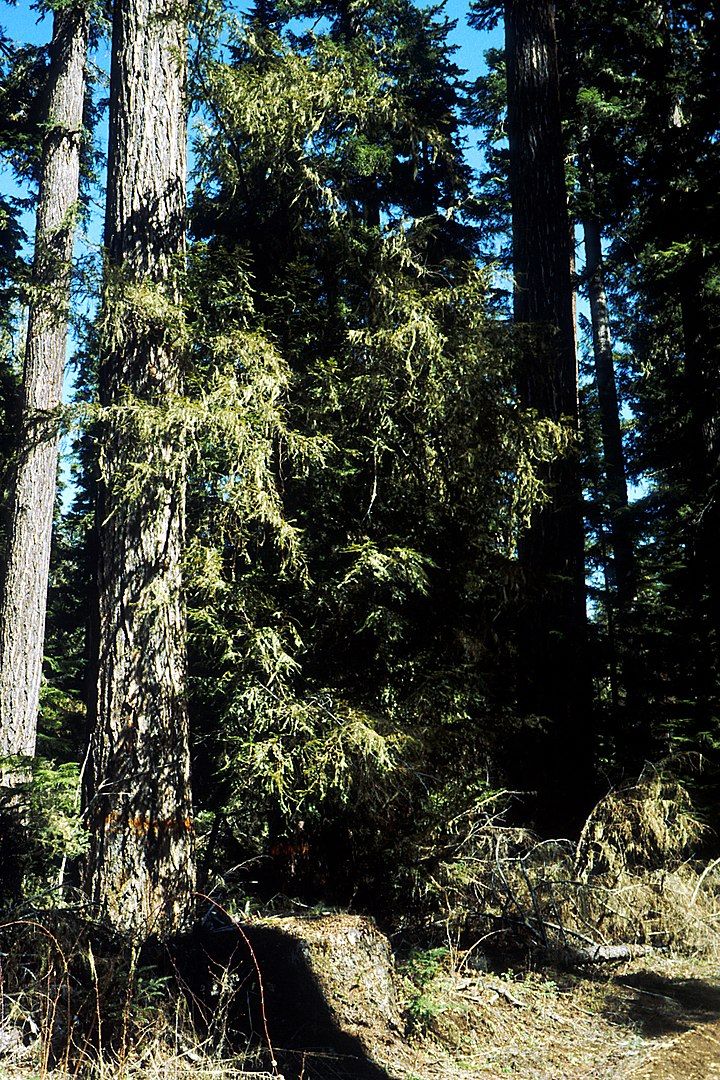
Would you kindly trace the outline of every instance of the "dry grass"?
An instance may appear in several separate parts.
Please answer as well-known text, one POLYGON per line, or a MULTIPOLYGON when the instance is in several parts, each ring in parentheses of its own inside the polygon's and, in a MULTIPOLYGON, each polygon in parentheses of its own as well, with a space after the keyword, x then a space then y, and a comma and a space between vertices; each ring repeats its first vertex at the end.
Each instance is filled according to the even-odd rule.
MULTIPOLYGON (((122 1065, 107 1063, 95 1066, 94 1075, 105 1080, 181 1080, 278 1080, 277 1076, 267 1072, 247 1071, 235 1062, 213 1061, 192 1062, 184 1058, 173 1057, 165 1052, 160 1052, 149 1059, 145 1058, 139 1061, 129 1060, 122 1065)), ((19 1064, 1 1063, 0 1074, 4 1080, 76 1080, 89 1074, 85 1071, 69 1071, 62 1069, 47 1071, 40 1067, 19 1064)))
POLYGON ((687 790, 668 764, 661 768, 648 768, 637 782, 611 792, 592 812, 577 845, 561 840, 540 842, 527 831, 505 828, 495 807, 485 820, 473 820, 448 848, 447 856, 436 868, 432 883, 437 914, 436 925, 442 924, 448 943, 456 946, 474 936, 479 952, 539 954, 557 961, 587 947, 623 944, 673 950, 683 954, 720 958, 720 860, 704 867, 696 857, 704 829, 693 812, 687 790))
MULTIPOLYGON (((426 998, 425 1025, 411 1036, 378 1046, 376 1058, 392 1080, 489 1080, 512 1076, 524 1080, 629 1080, 637 1065, 647 1060, 650 1052, 701 1020, 702 991, 709 986, 714 964, 672 959, 668 954, 634 962, 587 974, 551 971, 492 974, 471 969, 472 954, 452 958, 449 952, 423 988, 426 998), (683 1001, 682 988, 701 987, 692 1009, 683 1001)), ((211 1056, 200 1046, 187 1044, 174 1051, 166 1030, 130 1048, 123 1061, 109 1058, 48 1072, 39 1043, 28 1051, 29 1061, 0 1061, 0 1076, 7 1080, 66 1080, 81 1077, 109 1080, 271 1080, 271 1074, 252 1069, 252 1063, 239 1056, 223 1060, 211 1056)), ((406 1004, 410 1004, 413 988, 406 982, 406 1004)))
POLYGON ((250 1047, 242 1054, 235 1044, 230 1054, 229 1012, 236 990, 231 977, 223 980, 221 971, 213 989, 212 1014, 199 1017, 201 1004, 181 977, 170 954, 160 949, 148 955, 72 910, 55 910, 6 921, 0 925, 0 1077, 42 1080, 46 1077, 121 1080, 228 1080, 241 1076, 267 1077, 250 1047))
MULTIPOLYGON (((428 1014, 426 1030, 409 1044, 403 1061, 396 1057, 394 1076, 424 1080, 486 1080, 508 1076, 531 1080, 631 1080, 637 1068, 653 1058, 662 1059, 666 1046, 675 1044, 679 1036, 702 1030, 716 1031, 720 1015, 720 990, 715 963, 691 961, 660 955, 581 973, 552 970, 491 975, 454 969, 448 964, 423 991, 434 1002, 434 1015, 428 1014)), ((689 1080, 683 1072, 667 1071, 662 1080, 689 1080)))
POLYGON ((513 1076, 531 1080, 566 1080, 567 1076, 609 1078, 620 1062, 639 1047, 637 1034, 604 1018, 602 1010, 603 997, 595 985, 565 975, 562 979, 542 973, 493 976, 447 971, 425 992, 437 995, 436 1011, 422 1038, 417 1037, 409 1047, 404 1072, 398 1070, 398 1075, 421 1077, 425 1080, 487 1080, 492 1077, 513 1076))
POLYGON ((591 929, 597 940, 645 944, 699 957, 718 958, 720 954, 720 863, 702 866, 694 856, 705 830, 693 811, 686 787, 666 768, 647 768, 637 783, 610 793, 596 808, 586 824, 576 850, 572 869, 575 887, 566 901, 564 916, 569 924, 591 929))
MULTIPOLYGON (((564 1080, 568 1075, 606 1080, 629 1077, 634 1063, 667 1032, 687 1031, 706 1017, 720 1021, 720 986, 713 980, 720 954, 720 860, 702 867, 694 856, 703 834, 683 784, 667 769, 648 769, 635 784, 613 791, 594 809, 576 846, 564 841, 538 842, 525 831, 505 829, 496 812, 457 823, 457 832, 431 883, 446 907, 442 925, 448 948, 437 950, 404 981, 406 1013, 412 1034, 378 1044, 376 1057, 391 1078, 406 1080, 471 1080, 514 1075, 529 1080, 564 1080), (619 965, 578 967, 579 950, 591 943, 652 947, 648 956, 619 965), (522 973, 493 975, 481 970, 483 954, 498 942, 522 973)), ((216 1080, 271 1076, 261 1071, 261 1062, 228 1037, 229 996, 238 990, 218 973, 220 994, 203 1035, 199 1035, 190 994, 135 953, 67 911, 42 917, 16 919, 0 928, 0 1076, 9 1080, 42 1080, 50 1076, 96 1080, 216 1080)))

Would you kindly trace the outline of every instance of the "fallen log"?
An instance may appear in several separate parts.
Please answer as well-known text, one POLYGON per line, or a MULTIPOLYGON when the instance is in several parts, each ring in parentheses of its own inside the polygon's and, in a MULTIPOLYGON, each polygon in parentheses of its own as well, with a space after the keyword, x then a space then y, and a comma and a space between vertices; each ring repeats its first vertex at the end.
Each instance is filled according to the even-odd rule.
POLYGON ((591 945, 583 947, 573 947, 566 945, 564 949, 564 953, 568 960, 578 966, 590 964, 617 963, 630 960, 648 955, 654 952, 651 946, 630 944, 610 945, 591 945))

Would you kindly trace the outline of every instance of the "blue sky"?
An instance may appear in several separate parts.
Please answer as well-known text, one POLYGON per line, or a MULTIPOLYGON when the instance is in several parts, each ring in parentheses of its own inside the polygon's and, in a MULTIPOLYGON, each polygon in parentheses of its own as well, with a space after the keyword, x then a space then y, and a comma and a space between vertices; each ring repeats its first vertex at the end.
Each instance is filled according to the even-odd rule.
POLYGON ((477 77, 484 69, 483 53, 490 47, 503 47, 503 34, 501 26, 489 33, 477 31, 467 25, 469 5, 465 0, 447 0, 444 10, 449 18, 458 22, 450 40, 459 47, 455 57, 456 61, 461 68, 466 69, 470 78, 477 77))
MULTIPOLYGON (((484 69, 484 53, 486 49, 502 44, 502 32, 482 33, 470 28, 467 23, 469 9, 467 0, 447 0, 444 11, 450 19, 457 22, 449 40, 458 47, 454 59, 460 68, 466 70, 468 79, 475 79, 484 69)), ((49 41, 52 29, 52 17, 48 14, 42 15, 26 0, 20 0, 15 4, 0 2, 0 26, 9 39, 19 44, 43 44, 49 41)), ((79 238, 78 249, 98 248, 102 235, 102 209, 99 195, 85 226, 85 234, 79 238)), ((28 192, 19 187, 9 168, 0 166, 0 193, 10 196, 26 196, 28 192)), ((467 130, 467 156, 472 166, 479 167, 481 160, 477 133, 467 130)), ((102 41, 93 60, 102 69, 107 69, 109 64, 108 41, 102 41)), ((28 212, 21 221, 29 237, 28 255, 35 221, 33 215, 28 212)), ((101 122, 96 133, 102 149, 107 129, 106 124, 101 122)), ((72 380, 70 376, 66 381, 66 398, 72 395, 72 380)), ((238 4, 238 10, 242 11, 250 7, 249 3, 238 4)), ((72 341, 69 348, 72 354, 73 348, 72 341)))
MULTIPOLYGON (((467 23, 469 7, 467 0, 447 0, 444 10, 448 17, 457 23, 449 38, 457 48, 455 60, 459 67, 467 72, 467 77, 472 80, 485 70, 484 53, 488 48, 502 45, 502 29, 487 33, 482 33, 469 27, 467 23)), ((52 22, 50 15, 41 16, 26 0, 20 0, 15 4, 0 2, 0 26, 8 37, 20 44, 40 44, 48 42, 51 34, 52 22)), ((0 170, 0 189, 3 194, 18 195, 27 194, 18 188, 8 170, 0 170)), ((468 159, 473 166, 479 166, 481 158, 478 148, 478 136, 469 130, 467 134, 468 159)), ((102 42, 94 61, 101 67, 106 69, 108 61, 108 48, 106 42, 102 42)), ((98 213, 91 227, 91 234, 95 240, 102 234, 98 213)), ((25 229, 32 230, 32 218, 25 220, 25 229)), ((248 5, 242 4, 237 6, 241 12, 248 5)))
POLYGON ((40 44, 48 39, 50 31, 50 20, 48 16, 43 17, 39 20, 38 12, 32 9, 29 4, 21 3, 14 5, 3 3, 0 23, 8 36, 19 42, 40 44))

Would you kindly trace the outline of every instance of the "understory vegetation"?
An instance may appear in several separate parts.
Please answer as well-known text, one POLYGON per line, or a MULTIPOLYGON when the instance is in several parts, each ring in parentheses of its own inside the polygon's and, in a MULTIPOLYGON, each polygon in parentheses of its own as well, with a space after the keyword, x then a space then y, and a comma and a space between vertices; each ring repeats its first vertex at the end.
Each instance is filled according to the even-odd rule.
POLYGON ((562 1077, 592 1061, 608 1068, 640 1045, 644 962, 661 981, 706 976, 720 957, 719 777, 720 479, 718 140, 719 18, 703 4, 658 2, 471 3, 461 31, 439 6, 404 0, 256 0, 251 8, 122 0, 104 6, 66 0, 39 5, 50 44, 29 44, 9 14, 0 36, 0 845, 0 1072, 19 1076, 330 1077, 316 1044, 274 1043, 272 1008, 292 920, 328 925, 331 967, 342 917, 372 919, 394 948, 400 1002, 368 1024, 374 1047, 347 1033, 342 1000, 332 1021, 373 1077, 562 1077), (458 33, 488 52, 476 71, 458 67, 458 33), (111 71, 102 68, 112 20, 111 71), (95 206, 106 200, 102 242, 95 206))

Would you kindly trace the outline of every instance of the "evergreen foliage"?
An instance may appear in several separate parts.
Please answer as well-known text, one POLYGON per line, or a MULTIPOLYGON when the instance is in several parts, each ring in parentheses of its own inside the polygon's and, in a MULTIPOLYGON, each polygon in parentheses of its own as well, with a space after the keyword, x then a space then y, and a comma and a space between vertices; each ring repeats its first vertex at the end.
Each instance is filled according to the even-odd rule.
MULTIPOLYGON (((260 511, 245 503, 234 535, 223 525, 233 500, 208 501, 208 478, 193 479, 191 521, 203 523, 189 547, 201 579, 191 589, 193 713, 218 718, 199 752, 205 768, 218 765, 224 782, 209 805, 258 854, 295 842, 315 853, 304 868, 277 867, 286 889, 335 888, 340 897, 379 884, 397 858, 382 821, 392 812, 398 844, 407 844, 429 796, 441 802, 459 753, 488 759, 495 709, 512 698, 498 683, 499 646, 490 623, 512 586, 516 537, 538 494, 534 466, 557 451, 563 433, 521 414, 511 395, 511 356, 489 316, 487 276, 473 260, 475 228, 463 212, 467 174, 459 157, 456 125, 442 100, 425 104, 426 116, 407 117, 417 57, 409 51, 420 13, 399 6, 383 27, 382 49, 374 44, 377 11, 345 41, 332 21, 326 34, 302 35, 296 52, 274 28, 242 27, 229 64, 212 63, 206 77, 208 127, 198 145, 203 182, 194 199, 196 326, 221 325, 265 343, 259 371, 238 337, 236 377, 273 389, 260 411, 248 387, 242 419, 266 448, 241 490, 246 501, 262 477, 260 511), (404 169, 421 144, 426 169, 434 142, 436 184, 404 169), (281 496, 285 534, 264 508, 273 507, 275 493, 281 496), (431 105, 439 110, 446 130, 431 127, 431 105)), ((436 24, 432 37, 439 50, 444 29, 436 24)), ((226 487, 225 462, 212 462, 226 487)))
MULTIPOLYGON (((401 0, 259 0, 242 17, 215 4, 194 12, 189 95, 194 117, 188 253, 171 259, 172 288, 106 265, 103 304, 96 274, 83 283, 77 395, 63 422, 75 443, 73 475, 56 508, 37 763, 26 792, 33 842, 21 841, 26 891, 79 880, 95 793, 81 812, 79 791, 95 685, 98 489, 108 484, 115 513, 139 514, 173 483, 188 485, 182 573, 188 621, 188 700, 201 888, 222 888, 232 905, 288 896, 309 903, 354 904, 404 928, 444 916, 459 933, 472 926, 492 878, 488 919, 504 918, 494 843, 515 868, 545 869, 529 831, 549 808, 548 763, 561 775, 576 767, 548 709, 529 705, 522 635, 537 631, 538 596, 553 611, 566 580, 520 570, 529 526, 554 505, 563 462, 581 461, 594 722, 590 765, 599 788, 639 775, 645 762, 688 748, 704 755, 681 757, 670 789, 659 772, 611 797, 591 821, 623 842, 620 808, 638 803, 638 850, 648 848, 647 804, 672 825, 696 801, 716 826, 719 685, 720 579, 717 566, 720 253, 718 218, 718 18, 706 5, 653 1, 557 5, 557 34, 566 182, 573 225, 598 224, 619 398, 615 417, 632 500, 626 518, 637 578, 623 598, 618 583, 614 502, 582 260, 576 269, 582 370, 581 435, 549 409, 528 408, 527 372, 558 360, 546 327, 513 331, 508 320, 512 261, 506 61, 497 48, 487 55, 487 74, 470 82, 457 66, 445 9, 401 0), (124 384, 99 401, 98 365, 115 347, 143 334, 173 351, 179 377, 167 393, 124 384), (466 124, 482 132, 482 165, 476 176, 468 163, 466 124), (108 429, 123 450, 122 468, 108 473, 108 429)), ((0 194, 0 464, 5 483, 14 452, 21 327, 28 290, 23 213, 33 206, 46 50, 0 42, 0 154, 28 195, 0 194)), ((501 24, 504 5, 476 2, 470 23, 482 32, 501 24)), ((569 711, 567 728, 589 745, 587 714, 569 711)), ((712 832, 698 827, 682 850, 715 845, 712 832)), ((550 888, 560 890, 572 861, 565 847, 550 888)), ((85 141, 86 188, 97 185, 92 147, 85 141)), ((579 883, 571 910, 585 910, 579 883)))

